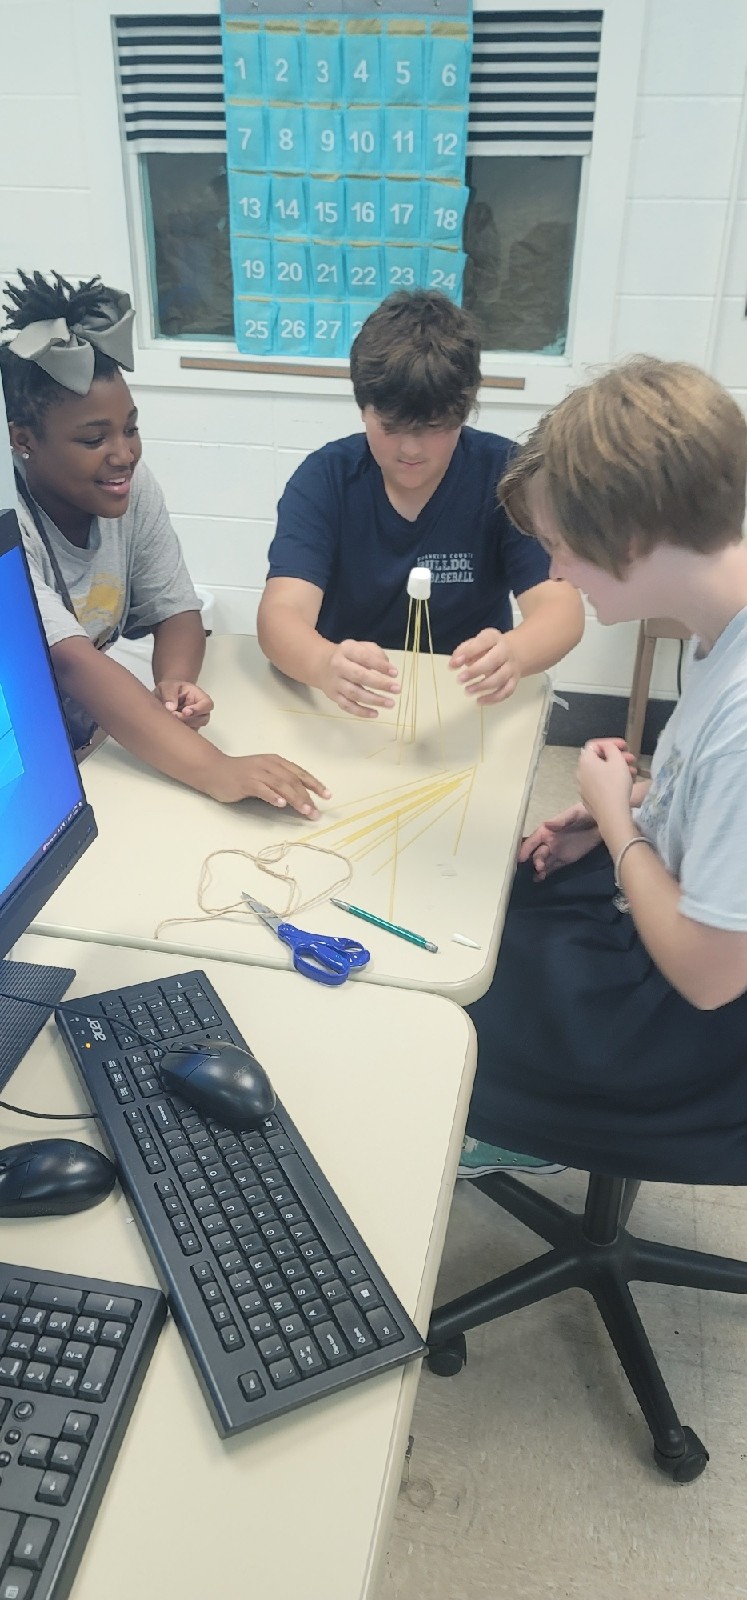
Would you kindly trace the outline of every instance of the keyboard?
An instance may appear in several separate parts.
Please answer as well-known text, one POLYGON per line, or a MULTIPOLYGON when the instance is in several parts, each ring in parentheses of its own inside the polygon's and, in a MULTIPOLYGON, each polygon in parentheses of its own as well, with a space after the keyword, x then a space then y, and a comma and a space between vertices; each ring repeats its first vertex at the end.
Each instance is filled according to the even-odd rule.
POLYGON ((237 1133, 203 1117, 178 1097, 165 1093, 158 1072, 165 1049, 224 1039, 250 1049, 204 973, 196 970, 149 984, 90 996, 57 1007, 56 1021, 103 1130, 219 1433, 224 1437, 280 1415, 424 1353, 424 1343, 281 1103, 258 1127, 237 1133))
POLYGON ((60 1600, 67 1596, 166 1314, 165 1299, 157 1290, 0 1262, 0 1600, 60 1600))

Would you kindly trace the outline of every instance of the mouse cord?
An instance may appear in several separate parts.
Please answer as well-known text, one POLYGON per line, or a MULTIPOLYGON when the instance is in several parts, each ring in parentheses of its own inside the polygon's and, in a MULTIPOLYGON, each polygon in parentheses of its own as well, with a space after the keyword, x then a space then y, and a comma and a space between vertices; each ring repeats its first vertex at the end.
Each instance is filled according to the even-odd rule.
MULTIPOLYGON (((37 1119, 57 1121, 62 1120, 98 1120, 98 1113, 56 1113, 32 1110, 14 1105, 0 1097, 0 1107, 15 1114, 37 1119)), ((70 1003, 60 1002, 47 1002, 13 993, 0 990, 0 998, 13 1002, 35 1006, 50 1013, 61 1009, 71 1015, 85 1018, 88 1014, 70 1003)), ((130 1029, 148 1048, 153 1048, 153 1041, 142 1034, 130 1023, 130 1029)), ((166 1053, 175 1051, 178 1047, 162 1044, 157 1047, 166 1053)), ((178 1049, 178 1053, 183 1054, 191 1046, 182 1044, 178 1049)))

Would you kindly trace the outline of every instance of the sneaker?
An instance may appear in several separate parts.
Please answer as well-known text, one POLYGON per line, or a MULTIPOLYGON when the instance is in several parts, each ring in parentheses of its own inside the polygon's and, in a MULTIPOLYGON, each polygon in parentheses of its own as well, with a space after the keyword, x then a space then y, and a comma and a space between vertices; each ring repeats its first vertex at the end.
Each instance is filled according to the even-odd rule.
POLYGON ((457 1176, 459 1178, 475 1178, 495 1172, 504 1171, 543 1175, 555 1175, 566 1170, 563 1165, 499 1148, 465 1135, 457 1176))

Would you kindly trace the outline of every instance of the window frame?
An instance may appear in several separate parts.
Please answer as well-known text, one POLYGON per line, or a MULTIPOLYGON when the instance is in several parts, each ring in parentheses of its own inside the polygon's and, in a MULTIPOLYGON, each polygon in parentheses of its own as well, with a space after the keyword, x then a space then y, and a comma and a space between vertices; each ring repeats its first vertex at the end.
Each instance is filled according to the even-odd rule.
MULTIPOLYGON (((85 124, 92 208, 99 222, 101 244, 96 266, 106 281, 129 288, 136 307, 149 309, 138 316, 137 385, 144 387, 168 387, 340 395, 340 364, 329 361, 329 377, 318 375, 325 362, 313 361, 314 376, 295 373, 191 370, 180 367, 182 354, 220 361, 242 360, 231 339, 166 338, 153 334, 151 309, 151 282, 137 153, 126 145, 120 120, 117 84, 115 18, 130 15, 219 14, 218 0, 90 0, 73 0, 73 18, 82 85, 81 106, 85 124)), ((511 402, 543 409, 557 402, 594 365, 610 360, 646 13, 646 0, 594 0, 603 17, 593 137, 590 155, 581 157, 581 175, 566 351, 562 356, 517 352, 484 352, 482 362, 483 376, 523 379, 522 391, 511 391, 511 402)), ((522 10, 569 12, 580 8, 580 0, 523 0, 522 10)), ((475 12, 516 9, 516 0, 474 0, 475 12)), ((500 389, 490 389, 491 399, 498 400, 500 389)))

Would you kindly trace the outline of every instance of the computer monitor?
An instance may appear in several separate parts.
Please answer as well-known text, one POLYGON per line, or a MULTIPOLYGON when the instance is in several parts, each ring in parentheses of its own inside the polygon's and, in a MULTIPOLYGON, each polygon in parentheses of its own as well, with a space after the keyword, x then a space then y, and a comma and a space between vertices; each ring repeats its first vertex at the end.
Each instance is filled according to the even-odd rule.
MULTIPOLYGON (((0 431, 0 959, 26 930, 97 833, 93 813, 87 802, 72 749, 22 543, 16 512, 10 448, 4 426, 0 431)), ((73 976, 69 969, 51 969, 60 975, 39 985, 32 965, 0 960, 0 1087, 5 1083, 73 976), (24 995, 50 1001, 47 1010, 19 998, 24 995)))

